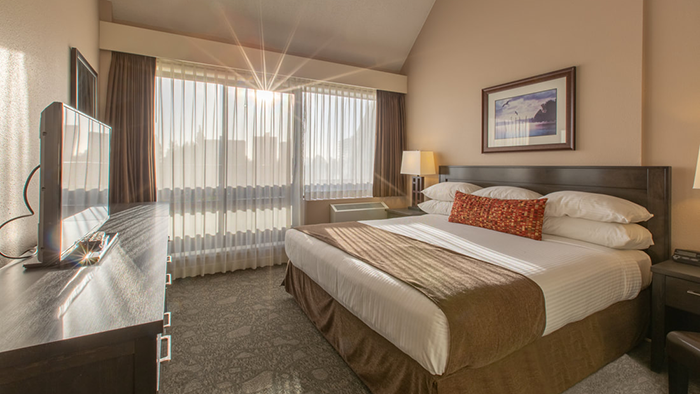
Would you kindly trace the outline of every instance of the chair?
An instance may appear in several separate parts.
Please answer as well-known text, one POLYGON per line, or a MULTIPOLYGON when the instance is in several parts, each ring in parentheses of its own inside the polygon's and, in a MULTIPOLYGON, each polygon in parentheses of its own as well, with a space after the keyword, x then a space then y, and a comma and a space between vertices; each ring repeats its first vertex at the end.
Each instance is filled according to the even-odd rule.
POLYGON ((669 394, 687 394, 688 388, 689 372, 700 373, 700 333, 673 331, 667 335, 666 350, 669 360, 668 366, 669 384, 669 394))

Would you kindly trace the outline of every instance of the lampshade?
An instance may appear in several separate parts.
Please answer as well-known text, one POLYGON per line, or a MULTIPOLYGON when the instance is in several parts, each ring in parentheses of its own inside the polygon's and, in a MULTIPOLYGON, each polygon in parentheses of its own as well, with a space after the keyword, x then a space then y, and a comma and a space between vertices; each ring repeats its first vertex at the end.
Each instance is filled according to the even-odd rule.
POLYGON ((401 174, 416 175, 420 176, 436 174, 434 155, 432 151, 404 151, 402 157, 401 174))
POLYGON ((696 168, 694 183, 693 188, 696 189, 700 189, 700 152, 699 152, 697 165, 696 168))

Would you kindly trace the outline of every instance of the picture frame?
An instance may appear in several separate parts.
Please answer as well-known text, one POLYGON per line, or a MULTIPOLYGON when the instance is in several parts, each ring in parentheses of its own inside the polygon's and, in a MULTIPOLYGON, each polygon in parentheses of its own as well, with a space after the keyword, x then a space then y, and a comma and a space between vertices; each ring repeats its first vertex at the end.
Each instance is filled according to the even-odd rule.
POLYGON ((70 106, 87 115, 96 118, 98 106, 98 74, 81 53, 78 49, 73 47, 71 51, 70 101, 70 106))
POLYGON ((576 66, 483 89, 482 94, 482 153, 560 150, 575 150, 575 88, 576 66))

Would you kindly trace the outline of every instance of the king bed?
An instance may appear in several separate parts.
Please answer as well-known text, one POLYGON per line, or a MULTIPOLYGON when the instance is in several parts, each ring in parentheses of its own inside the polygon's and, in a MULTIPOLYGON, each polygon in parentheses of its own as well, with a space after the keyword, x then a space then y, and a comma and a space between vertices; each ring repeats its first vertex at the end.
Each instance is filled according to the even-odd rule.
POLYGON ((554 235, 544 235, 540 241, 448 221, 445 215, 432 215, 322 226, 306 226, 286 233, 286 252, 290 259, 285 280, 286 290, 293 295, 305 313, 373 393, 560 393, 634 347, 646 334, 649 319, 650 265, 667 259, 670 251, 670 167, 510 167, 444 166, 440 168, 440 182, 466 182, 483 187, 516 186, 543 194, 564 190, 598 193, 619 197, 641 205, 654 215, 645 225, 653 236, 654 245, 645 250, 619 250, 554 235), (385 261, 386 269, 368 263, 368 259, 385 261), (459 272, 463 266, 470 266, 468 276, 459 272), (446 296, 459 293, 461 300, 446 296), (469 289, 458 287, 469 281, 469 289))

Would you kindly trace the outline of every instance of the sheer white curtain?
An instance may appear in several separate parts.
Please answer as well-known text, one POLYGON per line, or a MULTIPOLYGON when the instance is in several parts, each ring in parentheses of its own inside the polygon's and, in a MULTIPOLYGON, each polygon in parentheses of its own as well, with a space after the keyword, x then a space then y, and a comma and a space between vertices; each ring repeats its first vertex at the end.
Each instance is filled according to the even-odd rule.
POLYGON ((171 204, 170 234, 174 277, 192 276, 279 264, 287 260, 284 254, 284 233, 301 220, 300 188, 298 179, 301 175, 295 141, 295 94, 260 90, 256 88, 255 77, 225 69, 159 60, 156 77, 156 105, 157 175, 158 200, 171 204))
POLYGON ((376 124, 376 90, 329 83, 309 84, 303 88, 304 154, 304 198, 309 200, 372 197, 376 124))

